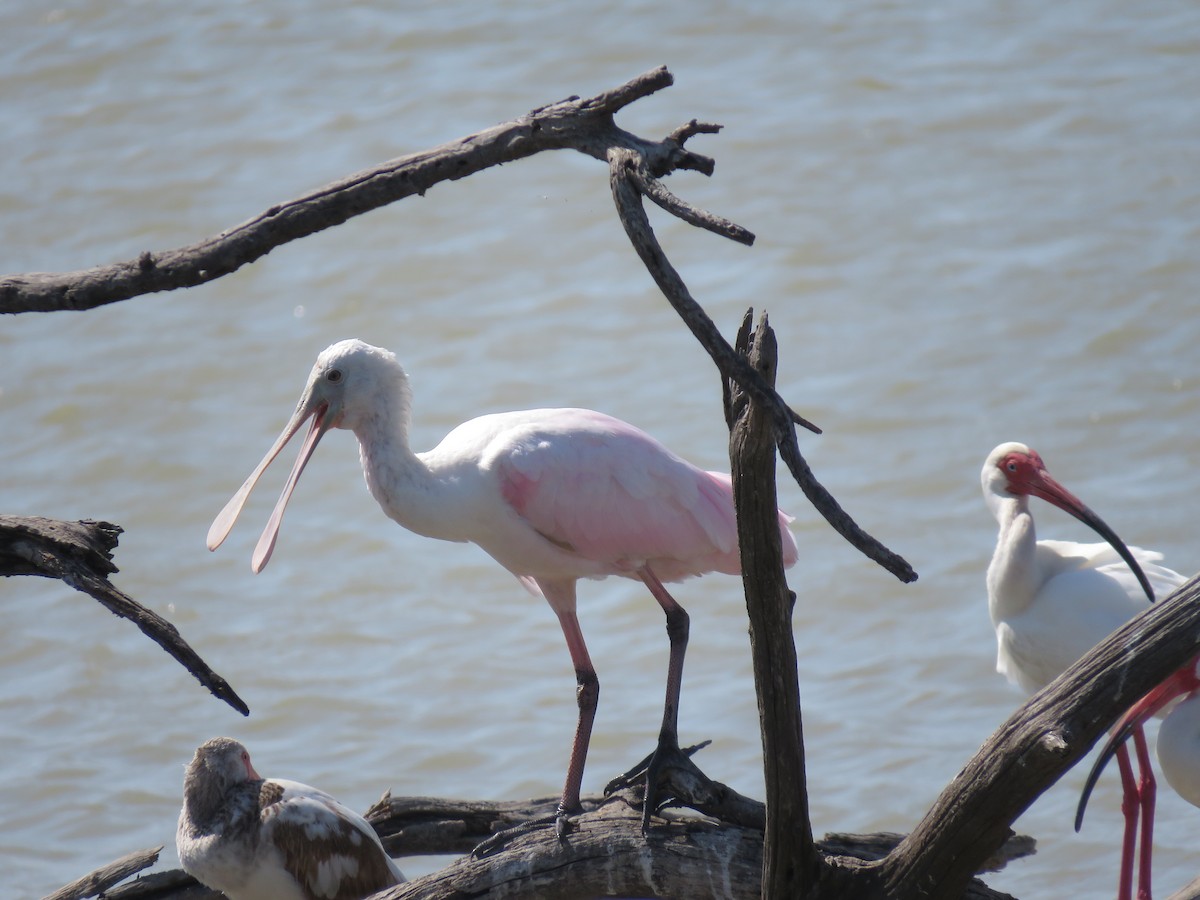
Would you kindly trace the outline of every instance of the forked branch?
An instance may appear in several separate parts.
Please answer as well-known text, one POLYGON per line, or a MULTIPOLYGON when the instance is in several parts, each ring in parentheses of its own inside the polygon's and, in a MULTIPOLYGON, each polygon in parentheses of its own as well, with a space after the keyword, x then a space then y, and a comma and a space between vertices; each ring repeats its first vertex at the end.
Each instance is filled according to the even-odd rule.
MULTIPOLYGON (((794 411, 788 405, 730 345, 703 309, 692 297, 685 284, 664 253, 650 224, 641 197, 649 196, 671 211, 683 201, 659 202, 670 193, 655 180, 646 162, 633 151, 615 147, 609 154, 611 188, 621 221, 636 251, 662 292, 713 360, 724 379, 733 380, 761 405, 772 418, 776 443, 782 458, 810 502, 841 535, 861 552, 904 582, 916 581, 917 574, 907 562, 859 527, 834 498, 816 479, 800 451, 794 424, 819 431, 794 411)), ((709 229, 722 234, 719 218, 698 211, 690 214, 711 221, 709 229)))
POLYGON ((634 149, 658 177, 680 168, 712 174, 714 161, 683 146, 691 135, 714 132, 718 126, 689 122, 661 141, 648 140, 618 128, 612 116, 626 106, 672 84, 674 78, 664 66, 638 76, 622 86, 587 99, 573 97, 538 108, 521 117, 468 136, 364 170, 295 199, 279 203, 247 221, 194 244, 174 249, 142 252, 136 259, 73 272, 16 274, 0 277, 0 313, 89 309, 141 295, 199 285, 231 273, 284 244, 340 224, 356 216, 414 195, 422 195, 438 183, 461 179, 484 169, 525 158, 547 150, 572 149, 603 161, 613 146, 634 149))

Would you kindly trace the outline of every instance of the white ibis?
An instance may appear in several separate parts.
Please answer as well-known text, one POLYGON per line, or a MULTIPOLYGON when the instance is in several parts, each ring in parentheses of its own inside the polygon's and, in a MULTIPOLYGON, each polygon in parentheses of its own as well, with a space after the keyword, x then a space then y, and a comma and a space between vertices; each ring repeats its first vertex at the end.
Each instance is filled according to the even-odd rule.
POLYGON ((182 809, 175 838, 182 868, 206 886, 222 892, 231 900, 358 900, 405 880, 400 870, 384 850, 373 828, 360 816, 326 793, 295 781, 260 778, 244 745, 230 738, 217 737, 199 746, 185 773, 182 809))
MULTIPOLYGON (((615 575, 642 581, 666 614, 670 651, 663 725, 650 769, 644 823, 649 821, 656 776, 666 758, 678 753, 677 714, 689 619, 663 583, 711 572, 741 572, 730 478, 727 474, 703 471, 682 460, 650 436, 623 421, 586 409, 538 409, 485 415, 457 426, 432 450, 415 454, 408 445, 412 395, 407 375, 391 352, 353 339, 331 345, 319 355, 294 414, 274 445, 216 518, 207 536, 210 550, 220 546, 266 467, 307 420, 312 420, 297 460, 251 559, 254 572, 263 569, 272 554, 284 510, 301 473, 321 437, 331 428, 349 429, 357 436, 366 484, 387 515, 412 532, 443 540, 475 543, 520 580, 531 593, 544 597, 558 617, 576 673, 579 715, 557 821, 580 809, 580 787, 600 686, 576 614, 576 581, 615 575)), ((798 554, 786 514, 779 512, 779 533, 788 566, 798 554)))
MULTIPOLYGON (((1152 603, 1156 592, 1168 593, 1183 580, 1180 575, 1157 564, 1162 554, 1127 547, 1109 526, 1049 474, 1040 456, 1022 443, 1004 443, 990 452, 981 472, 984 499, 1000 525, 997 545, 987 573, 989 611, 998 641, 997 670, 1029 694, 1041 689, 1119 626, 1152 603), (1087 544, 1037 539, 1028 497, 1036 496, 1062 509, 1095 530, 1107 543, 1087 544)), ((1141 769, 1141 784, 1136 782, 1124 744, 1115 749, 1125 789, 1125 831, 1119 889, 1121 899, 1129 897, 1139 806, 1142 812, 1143 848, 1147 847, 1152 820, 1154 783, 1144 734, 1139 724, 1131 730, 1141 769)))

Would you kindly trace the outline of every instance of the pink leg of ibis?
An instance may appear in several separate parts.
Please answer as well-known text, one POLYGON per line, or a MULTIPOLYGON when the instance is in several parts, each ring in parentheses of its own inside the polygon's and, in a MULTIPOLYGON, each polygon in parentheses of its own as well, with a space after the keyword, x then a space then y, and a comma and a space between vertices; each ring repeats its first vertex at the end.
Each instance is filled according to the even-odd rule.
POLYGON ((1117 900, 1132 900, 1133 863, 1136 847, 1139 806, 1137 783, 1134 776, 1127 748, 1123 743, 1115 750, 1123 790, 1122 811, 1125 822, 1123 836, 1117 896, 1117 900))
POLYGON ((1133 730, 1132 735, 1140 773, 1137 789, 1141 818, 1137 900, 1151 900, 1151 877, 1153 842, 1153 831, 1156 801, 1156 782, 1153 771, 1147 743, 1143 728, 1139 725, 1133 730))

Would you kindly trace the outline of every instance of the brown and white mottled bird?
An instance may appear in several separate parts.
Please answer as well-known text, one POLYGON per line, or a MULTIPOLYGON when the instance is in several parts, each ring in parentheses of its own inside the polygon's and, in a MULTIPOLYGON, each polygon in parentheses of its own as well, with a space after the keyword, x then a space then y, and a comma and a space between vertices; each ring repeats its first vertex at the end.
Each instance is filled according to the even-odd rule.
POLYGON ((184 802, 175 837, 182 868, 206 886, 224 893, 231 900, 358 900, 406 880, 366 820, 326 793, 295 781, 261 778, 252 766, 247 748, 232 738, 217 737, 198 747, 184 777, 184 802))

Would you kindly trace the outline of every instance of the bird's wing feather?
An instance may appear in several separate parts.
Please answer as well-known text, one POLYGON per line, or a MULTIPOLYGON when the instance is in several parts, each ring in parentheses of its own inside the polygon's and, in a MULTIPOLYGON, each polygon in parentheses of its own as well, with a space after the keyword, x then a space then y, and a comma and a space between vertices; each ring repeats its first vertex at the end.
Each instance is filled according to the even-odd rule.
POLYGON ((680 571, 658 572, 667 579, 710 570, 736 571, 737 542, 735 521, 728 476, 704 472, 674 455, 650 436, 621 421, 585 410, 561 410, 507 431, 488 453, 502 483, 503 495, 513 509, 547 539, 578 554, 622 568, 635 568, 645 562, 680 571))
POLYGON ((282 857, 284 866, 314 900, 355 900, 404 880, 400 870, 385 852, 375 832, 363 818, 328 794, 302 784, 285 780, 272 779, 264 783, 262 807, 263 839, 274 845, 282 857))
MULTIPOLYGON (((1046 574, 1046 579, 1081 570, 1094 570, 1114 580, 1131 596, 1141 596, 1142 589, 1135 576, 1114 548, 1107 543, 1081 543, 1053 540, 1042 540, 1037 543, 1038 564, 1046 574)), ((1186 581, 1186 577, 1160 564, 1164 554, 1130 545, 1130 552, 1139 564, 1154 590, 1156 598, 1163 599, 1186 581)), ((1132 610, 1139 610, 1144 604, 1133 600, 1132 610)))

